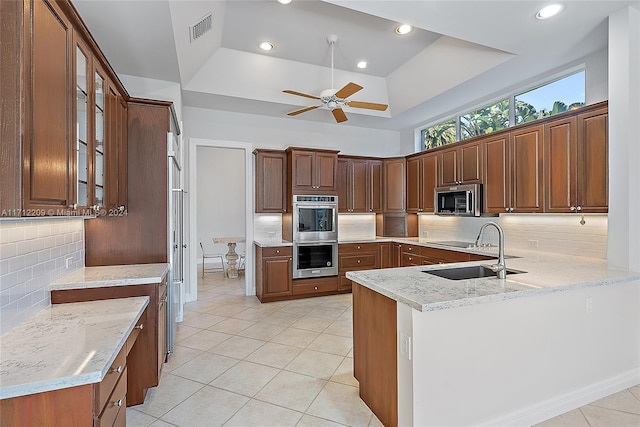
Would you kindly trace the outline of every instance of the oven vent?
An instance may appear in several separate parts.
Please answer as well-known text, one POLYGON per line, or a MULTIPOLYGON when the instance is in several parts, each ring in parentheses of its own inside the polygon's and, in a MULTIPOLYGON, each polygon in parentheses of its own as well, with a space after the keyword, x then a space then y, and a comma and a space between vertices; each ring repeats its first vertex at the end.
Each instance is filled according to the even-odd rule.
POLYGON ((213 14, 209 13, 196 23, 189 27, 190 33, 190 42, 193 43, 197 39, 201 37, 206 33, 211 30, 212 26, 212 15, 213 14))

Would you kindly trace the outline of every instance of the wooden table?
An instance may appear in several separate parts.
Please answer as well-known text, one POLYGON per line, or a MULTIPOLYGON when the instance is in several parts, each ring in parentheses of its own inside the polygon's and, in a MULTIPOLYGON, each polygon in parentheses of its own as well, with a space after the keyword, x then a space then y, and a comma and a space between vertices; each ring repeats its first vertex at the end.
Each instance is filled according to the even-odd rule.
POLYGON ((213 242, 217 244, 224 243, 228 244, 228 251, 225 256, 228 262, 227 266, 226 273, 229 278, 238 278, 238 271, 236 265, 237 261, 239 257, 235 250, 236 244, 239 242, 245 242, 245 237, 214 237, 213 242))

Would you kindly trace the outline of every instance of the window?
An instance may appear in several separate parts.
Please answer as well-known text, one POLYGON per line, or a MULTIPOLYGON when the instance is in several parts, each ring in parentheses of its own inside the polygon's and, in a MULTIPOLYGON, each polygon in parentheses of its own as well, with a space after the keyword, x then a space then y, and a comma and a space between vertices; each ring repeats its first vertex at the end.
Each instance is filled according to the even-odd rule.
POLYGON ((585 72, 583 71, 577 73, 529 91, 519 94, 515 96, 515 120, 516 124, 524 123, 554 115, 566 111, 582 107, 585 101, 585 72))
POLYGON ((495 104, 487 106, 471 112, 459 117, 460 121, 460 139, 465 139, 486 134, 509 127, 509 100, 505 99, 495 104))
POLYGON ((548 117, 566 111, 582 107, 585 103, 585 71, 583 70, 528 91, 508 97, 495 103, 457 116, 422 129, 420 133, 422 150, 427 150, 462 140, 504 129, 512 125, 510 117, 514 118, 516 125, 548 117))
POLYGON ((422 150, 427 150, 433 148, 442 146, 456 141, 456 119, 452 119, 439 123, 422 130, 421 131, 422 150))

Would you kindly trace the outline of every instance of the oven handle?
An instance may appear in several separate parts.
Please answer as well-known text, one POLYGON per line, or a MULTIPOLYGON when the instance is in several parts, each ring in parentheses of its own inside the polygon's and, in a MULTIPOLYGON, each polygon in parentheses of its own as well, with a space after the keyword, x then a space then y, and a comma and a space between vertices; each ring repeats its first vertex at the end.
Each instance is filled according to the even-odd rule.
POLYGON ((294 245, 303 246, 313 246, 331 244, 338 244, 338 240, 314 240, 312 241, 294 241, 293 243, 294 245))

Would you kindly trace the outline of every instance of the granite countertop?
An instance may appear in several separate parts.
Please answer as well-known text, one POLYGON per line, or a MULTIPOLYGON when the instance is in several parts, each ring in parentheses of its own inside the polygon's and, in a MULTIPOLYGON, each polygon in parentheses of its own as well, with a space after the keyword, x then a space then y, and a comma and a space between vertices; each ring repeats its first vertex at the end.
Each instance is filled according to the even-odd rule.
MULTIPOLYGON (((507 268, 524 271, 525 273, 507 275, 506 279, 501 280, 494 277, 460 280, 449 280, 423 272, 435 269, 490 264, 490 261, 480 261, 439 265, 347 272, 346 277, 364 286, 420 311, 431 311, 548 293, 562 292, 580 287, 603 286, 633 280, 640 280, 640 273, 612 269, 607 266, 607 260, 556 254, 547 255, 532 251, 516 251, 517 258, 506 259, 507 268)), ((453 250, 462 250, 454 248, 446 248, 453 250)))
POLYGON ((53 282, 49 286, 50 290, 59 290, 116 286, 146 284, 153 283, 160 283, 169 270, 169 264, 165 263, 149 264, 115 265, 110 266, 88 267, 81 268, 53 282))
POLYGON ((0 338, 2 357, 0 361, 0 399, 10 398, 99 382, 103 379, 149 302, 149 297, 138 297, 52 305, 42 310, 26 322, 19 325, 0 338))
POLYGON ((293 243, 289 241, 286 241, 278 239, 263 239, 259 240, 254 240, 255 245, 261 247, 280 247, 293 246, 293 243))

